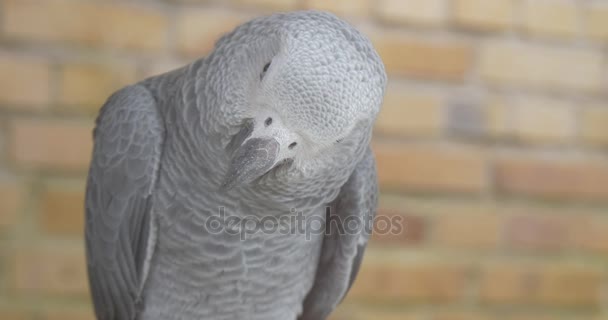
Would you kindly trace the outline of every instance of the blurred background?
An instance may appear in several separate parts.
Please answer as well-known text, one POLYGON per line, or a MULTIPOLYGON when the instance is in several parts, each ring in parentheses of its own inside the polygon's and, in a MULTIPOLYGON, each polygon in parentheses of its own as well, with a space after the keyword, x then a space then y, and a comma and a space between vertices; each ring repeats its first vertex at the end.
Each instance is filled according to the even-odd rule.
POLYGON ((234 0, 230 1, 164 0, 0 0, 0 320, 93 320, 88 294, 82 241, 84 181, 91 150, 91 132, 95 114, 109 94, 122 86, 182 65, 208 53, 217 37, 245 20, 271 12, 309 8, 329 10, 351 22, 372 39, 391 77, 383 109, 377 123, 374 142, 381 185, 381 215, 402 215, 405 227, 401 235, 374 237, 355 287, 332 319, 479 320, 608 319, 608 1, 576 0, 234 0))

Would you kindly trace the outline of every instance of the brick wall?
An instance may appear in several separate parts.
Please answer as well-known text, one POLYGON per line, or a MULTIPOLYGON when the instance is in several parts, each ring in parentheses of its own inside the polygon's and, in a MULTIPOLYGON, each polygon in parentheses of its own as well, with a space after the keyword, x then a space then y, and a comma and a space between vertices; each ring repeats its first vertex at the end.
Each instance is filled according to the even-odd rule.
POLYGON ((355 24, 373 40, 390 73, 390 83, 374 141, 382 189, 380 215, 402 215, 406 233, 396 236, 375 236, 355 288, 333 319, 420 319, 424 320, 489 319, 511 320, 536 319, 608 319, 608 72, 608 1, 602 0, 234 0, 230 1, 208 0, 0 0, 0 319, 92 319, 86 283, 82 241, 84 179, 91 149, 90 135, 95 113, 111 91, 147 76, 168 70, 209 52, 217 36, 248 18, 274 11, 313 7, 333 11, 355 24))

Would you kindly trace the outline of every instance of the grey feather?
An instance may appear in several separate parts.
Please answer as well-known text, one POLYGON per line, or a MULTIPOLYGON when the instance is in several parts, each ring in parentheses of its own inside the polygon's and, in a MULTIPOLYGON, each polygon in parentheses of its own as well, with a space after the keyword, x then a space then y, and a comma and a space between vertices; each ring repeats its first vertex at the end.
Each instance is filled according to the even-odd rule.
POLYGON ((162 144, 163 130, 154 99, 143 86, 132 86, 121 90, 110 97, 100 112, 94 134, 95 143, 86 192, 86 241, 89 281, 97 318, 101 320, 128 319, 135 319, 137 314, 137 306, 146 266, 147 247, 150 243, 151 203, 151 194, 155 186, 162 144))
POLYGON ((375 162, 370 148, 365 156, 356 167, 353 173, 341 190, 339 195, 329 207, 328 217, 325 236, 315 282, 304 303, 303 313, 299 320, 314 320, 325 319, 345 296, 356 278, 371 231, 376 210, 377 202, 377 184, 375 162), (348 227, 348 220, 357 222, 356 229, 348 227))

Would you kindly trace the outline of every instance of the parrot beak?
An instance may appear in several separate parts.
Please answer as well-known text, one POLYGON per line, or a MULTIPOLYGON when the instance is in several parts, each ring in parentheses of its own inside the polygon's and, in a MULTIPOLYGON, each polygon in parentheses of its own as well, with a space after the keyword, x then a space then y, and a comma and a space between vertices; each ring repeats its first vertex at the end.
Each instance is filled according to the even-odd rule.
POLYGON ((229 190, 238 185, 242 185, 250 183, 264 174, 274 167, 280 150, 280 143, 275 139, 270 137, 256 138, 247 139, 244 144, 237 149, 233 157, 225 178, 221 186, 221 190, 229 190))

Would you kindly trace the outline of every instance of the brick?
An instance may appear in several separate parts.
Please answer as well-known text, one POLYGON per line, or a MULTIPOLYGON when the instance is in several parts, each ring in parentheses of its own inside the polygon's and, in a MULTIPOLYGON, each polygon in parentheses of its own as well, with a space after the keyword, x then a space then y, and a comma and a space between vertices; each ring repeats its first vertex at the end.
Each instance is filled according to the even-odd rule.
POLYGON ((215 42, 223 35, 231 31, 240 24, 248 20, 246 16, 229 12, 224 10, 212 10, 208 9, 200 10, 180 10, 176 19, 177 23, 177 47, 180 52, 188 56, 196 57, 203 56, 211 52, 214 47, 215 42))
POLYGON ((512 100, 514 112, 515 135, 520 141, 530 143, 561 143, 570 142, 574 137, 576 133, 576 129, 575 116, 574 112, 575 108, 572 104, 555 99, 533 98, 524 98, 512 100))
POLYGON ((50 98, 50 70, 48 62, 41 59, 35 58, 20 57, 15 54, 10 54, 2 53, 0 56, 0 108, 7 107, 16 107, 27 110, 40 110, 44 109, 48 106, 50 98))
POLYGON ((293 10, 298 8, 298 0, 232 0, 236 3, 241 5, 259 8, 263 8, 275 10, 293 10))
POLYGON ((566 48, 551 48, 534 45, 503 42, 488 42, 482 46, 480 54, 480 73, 483 79, 493 84, 554 90, 570 90, 588 92, 598 91, 602 86, 602 72, 604 60, 600 52, 590 49, 566 48), (521 72, 526 69, 530 72, 521 72))
POLYGON ((580 33, 579 29, 581 13, 578 9, 578 4, 573 1, 557 0, 525 0, 523 7, 523 26, 526 31, 531 34, 541 36, 545 36, 571 38, 580 33))
POLYGON ((524 158, 504 157, 497 161, 495 177, 497 186, 500 191, 518 195, 535 196, 560 199, 599 200, 608 200, 608 165, 598 161, 554 161, 537 158, 524 158))
POLYGON ((453 213, 457 216, 459 215, 472 214, 479 215, 492 213, 496 212, 495 204, 485 201, 474 201, 458 200, 447 198, 428 198, 424 196, 418 197, 410 197, 404 198, 400 196, 381 195, 380 200, 380 207, 399 212, 403 212, 409 215, 419 215, 425 217, 439 217, 443 215, 453 213))
MULTIPOLYGON (((601 216, 593 216, 589 214, 583 219, 579 219, 581 220, 575 234, 575 243, 578 249, 588 251, 604 254, 608 254, 608 221, 604 216, 603 211, 601 216)), ((581 216, 581 214, 577 212, 577 216, 581 216)))
POLYGON ((483 154, 475 150, 461 149, 457 150, 419 146, 410 146, 386 143, 376 143, 373 147, 376 157, 378 167, 379 181, 382 187, 422 191, 480 192, 485 186, 485 162, 483 154))
POLYGON ((505 262, 501 264, 493 264, 485 266, 482 271, 480 293, 482 301, 491 304, 513 304, 546 305, 576 307, 595 307, 599 305, 599 298, 603 274, 596 270, 588 267, 555 264, 547 265, 525 265, 505 262))
POLYGON ((492 209, 488 208, 480 210, 477 208, 464 208, 456 206, 445 208, 442 213, 435 218, 433 226, 433 237, 432 241, 442 247, 455 248, 480 249, 490 249, 498 247, 501 237, 501 229, 504 219, 492 209))
POLYGON ((177 69, 186 65, 187 63, 183 61, 171 61, 173 60, 163 61, 162 60, 146 65, 145 69, 140 77, 142 79, 158 75, 177 69))
POLYGON ((461 136, 466 138, 469 137, 480 137, 485 131, 484 125, 485 123, 485 112, 480 106, 478 102, 472 99, 462 98, 449 102, 446 114, 446 127, 448 135, 455 137, 461 136))
POLYGON ((371 9, 369 0, 338 0, 334 1, 314 0, 305 0, 304 5, 306 9, 313 9, 333 12, 338 15, 345 16, 351 16, 360 17, 367 16, 371 9))
POLYGON ((427 79, 450 80, 462 80, 472 65, 472 50, 470 46, 464 43, 451 41, 435 41, 410 38, 393 34, 385 34, 372 37, 373 42, 384 63, 388 73, 392 75, 409 76, 427 79))
POLYGON ((494 138, 500 138, 511 137, 515 129, 515 123, 512 108, 504 97, 496 96, 491 96, 484 100, 484 115, 486 134, 494 138))
POLYGON ((21 166, 32 168, 78 170, 83 170, 88 167, 92 149, 92 137, 93 121, 87 122, 80 122, 57 120, 27 119, 15 119, 10 124, 10 143, 9 150, 12 160, 21 166))
MULTIPOLYGON (((518 313, 503 319, 508 320, 553 320, 556 318, 553 316, 549 316, 541 312, 542 313, 533 313, 525 312, 527 313, 516 314, 518 313)), ((587 319, 586 316, 585 319, 587 319)))
POLYGON ((483 31, 502 30, 512 27, 514 19, 514 6, 512 0, 495 0, 491 1, 483 0, 456 0, 453 5, 454 15, 454 21, 457 26, 483 31))
POLYGON ((375 131, 382 134, 401 136, 439 136, 442 124, 442 98, 435 94, 407 88, 403 85, 396 84, 393 82, 388 85, 381 111, 376 121, 375 131))
POLYGON ((4 117, 0 117, 0 164, 2 164, 6 162, 7 147, 7 143, 8 127, 6 123, 3 118, 4 117))
POLYGON ((583 142, 593 145, 608 145, 608 106, 593 105, 595 106, 590 106, 582 110, 580 129, 583 142))
POLYGON ((474 312, 470 311, 471 312, 451 311, 452 312, 444 311, 439 311, 438 314, 432 315, 428 320, 490 320, 495 319, 488 315, 481 313, 474 312))
POLYGON ((446 264, 438 262, 412 262, 394 261, 387 263, 371 262, 373 259, 364 259, 360 272, 349 294, 351 299, 357 301, 377 301, 401 303, 416 301, 455 301, 463 295, 464 291, 466 269, 462 266, 446 264))
POLYGON ((566 216, 558 216, 549 212, 540 212, 534 211, 532 212, 514 214, 506 219, 504 237, 507 245, 519 249, 545 250, 544 251, 565 249, 575 242, 576 233, 579 221, 566 216))
POLYGON ((136 81, 136 73, 135 66, 121 63, 109 64, 100 64, 70 63, 61 66, 60 77, 60 88, 58 98, 61 107, 65 110, 82 110, 92 112, 97 112, 110 95, 117 90, 136 81))
POLYGON ((592 2, 586 6, 586 10, 585 12, 584 19, 586 22, 586 33, 589 37, 594 38, 600 40, 608 40, 608 4, 600 2, 592 2))
POLYGON ((79 295, 88 295, 88 284, 86 276, 86 267, 84 250, 80 249, 66 248, 48 247, 46 248, 22 248, 16 249, 12 263, 14 278, 14 288, 18 293, 29 294, 37 294, 68 295, 72 296, 79 295))
MULTIPOLYGON (((328 320, 426 320, 427 318, 419 312, 414 311, 384 310, 360 308, 353 308, 344 304, 340 304, 334 312, 333 311, 328 320)), ((348 295, 344 302, 349 303, 348 295)))
POLYGON ((485 104, 484 116, 486 123, 486 132, 490 137, 506 139, 531 144, 563 144, 573 142, 577 132, 575 112, 576 108, 572 103, 561 100, 535 97, 507 97, 493 96, 486 99, 485 104))
POLYGON ((28 320, 32 319, 30 316, 30 312, 24 311, 10 311, 0 310, 0 319, 7 320, 28 320))
POLYGON ((448 17, 447 12, 448 12, 445 0, 382 0, 375 3, 376 14, 381 21, 389 23, 412 25, 431 26, 439 26, 445 23, 448 17))
MULTIPOLYGON (((354 314, 345 304, 341 303, 342 304, 338 305, 336 309, 329 315, 328 320, 342 320, 351 319, 356 320, 354 314)), ((348 296, 345 298, 348 299, 348 296)))
POLYGON ((407 214, 399 211, 381 208, 377 214, 374 223, 374 230, 372 234, 372 239, 374 244, 387 245, 393 244, 402 245, 411 245, 421 243, 424 239, 426 234, 427 224, 425 219, 418 215, 407 214))
POLYGON ((0 230, 7 229, 16 223, 20 212, 23 210, 26 198, 26 189, 24 184, 20 179, 6 178, 0 178, 0 230))
POLYGON ((46 233, 55 234, 82 235, 84 232, 84 185, 76 184, 78 185, 65 186, 61 183, 51 183, 46 185, 41 195, 41 208, 40 217, 41 227, 46 233))
POLYGON ((104 48, 111 48, 145 50, 160 50, 167 44, 167 35, 168 21, 162 12, 139 5, 127 4, 91 2, 68 0, 5 0, 4 5, 4 15, 2 23, 4 32, 7 37, 21 41, 26 40, 44 42, 54 42, 67 43, 104 48))
POLYGON ((43 310, 40 320, 96 320, 92 309, 87 309, 79 308, 69 309, 65 309, 59 310, 54 309, 52 310, 43 310))

